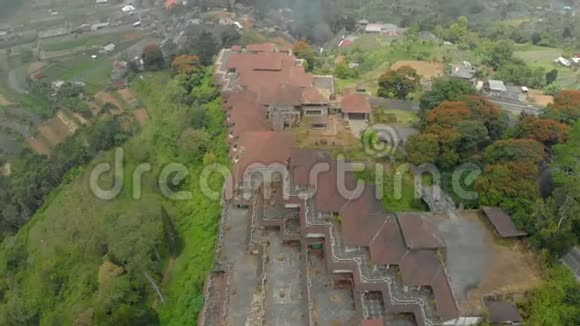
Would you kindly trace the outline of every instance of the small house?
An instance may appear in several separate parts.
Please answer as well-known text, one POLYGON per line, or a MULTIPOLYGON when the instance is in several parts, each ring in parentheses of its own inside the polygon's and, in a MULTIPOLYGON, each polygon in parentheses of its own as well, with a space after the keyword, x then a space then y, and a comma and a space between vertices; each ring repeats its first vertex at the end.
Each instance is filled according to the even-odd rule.
POLYGON ((352 94, 343 96, 341 100, 341 108, 343 115, 344 119, 351 120, 368 120, 371 112, 371 107, 366 97, 356 94, 352 94))
POLYGON ((451 76, 453 78, 465 80, 470 82, 473 83, 475 82, 476 78, 475 79, 476 72, 471 63, 467 61, 463 61, 463 63, 461 64, 456 64, 452 65, 451 76))
POLYGON ((561 56, 561 57, 558 58, 554 60, 554 62, 561 65, 565 67, 571 67, 572 64, 571 64, 570 60, 567 59, 561 56))
POLYGON ((486 300, 486 304, 489 314, 489 321, 494 325, 521 325, 523 321, 522 317, 519 313, 517 307, 513 303, 505 301, 490 301, 486 300))
POLYGON ((90 28, 91 31, 96 31, 110 26, 110 24, 109 22, 105 22, 103 23, 99 23, 91 25, 90 28))
POLYGON ((499 97, 506 92, 507 92, 507 89, 503 81, 499 80, 488 80, 484 85, 484 89, 489 95, 499 97))
POLYGON ((51 86, 54 91, 57 91, 66 83, 62 80, 56 80, 51 83, 51 86))
POLYGON ((137 9, 132 5, 128 5, 124 6, 121 10, 122 10, 122 12, 126 13, 130 13, 135 11, 137 9))
POLYGON ((113 43, 110 43, 103 47, 103 52, 106 53, 110 53, 114 51, 116 47, 117 46, 113 43))

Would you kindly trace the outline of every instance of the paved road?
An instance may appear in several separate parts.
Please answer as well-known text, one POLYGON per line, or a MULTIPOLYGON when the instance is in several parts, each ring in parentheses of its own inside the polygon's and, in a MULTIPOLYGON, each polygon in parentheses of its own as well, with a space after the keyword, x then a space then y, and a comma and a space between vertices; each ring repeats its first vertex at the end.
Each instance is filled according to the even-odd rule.
POLYGON ((488 98, 491 102, 497 105, 502 109, 511 113, 518 115, 522 113, 526 113, 534 115, 538 115, 540 112, 540 110, 536 108, 527 106, 527 105, 517 103, 505 101, 503 101, 499 99, 488 98))

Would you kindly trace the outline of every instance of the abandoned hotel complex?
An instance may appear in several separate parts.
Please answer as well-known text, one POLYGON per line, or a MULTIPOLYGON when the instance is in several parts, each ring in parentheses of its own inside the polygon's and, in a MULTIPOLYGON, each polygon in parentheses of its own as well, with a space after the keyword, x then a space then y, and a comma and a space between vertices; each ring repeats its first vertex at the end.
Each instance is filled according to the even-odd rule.
MULTIPOLYGON (((216 263, 206 282, 204 307, 198 321, 198 325, 350 325, 475 325, 485 314, 501 322, 518 323, 521 319, 511 301, 518 291, 518 286, 528 282, 527 276, 509 277, 508 273, 523 274, 502 265, 499 255, 509 249, 495 243, 498 238, 516 242, 515 238, 524 236, 501 209, 485 208, 481 211, 460 211, 451 206, 443 212, 415 213, 386 212, 375 194, 375 185, 365 185, 361 195, 354 198, 344 197, 337 184, 341 165, 328 150, 300 148, 295 128, 330 129, 329 122, 368 121, 371 109, 365 97, 357 94, 336 95, 333 76, 316 76, 306 72, 291 50, 271 44, 259 44, 222 50, 216 64, 215 79, 221 90, 224 109, 227 113, 228 139, 233 166, 234 183, 225 186, 234 196, 225 201, 216 253, 216 263), (251 174, 262 169, 275 169, 273 178, 256 180, 251 174), (326 168, 312 181, 312 169, 322 163, 326 168)), ((343 177, 347 190, 357 187, 356 175, 351 171, 343 177)), ((521 257, 515 257, 511 266, 525 265, 521 257)))

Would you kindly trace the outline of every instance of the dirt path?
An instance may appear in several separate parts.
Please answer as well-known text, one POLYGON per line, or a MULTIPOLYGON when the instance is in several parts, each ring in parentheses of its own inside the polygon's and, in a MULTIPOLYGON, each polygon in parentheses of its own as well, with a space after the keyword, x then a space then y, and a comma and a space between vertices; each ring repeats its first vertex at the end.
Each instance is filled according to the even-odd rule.
POLYGON ((26 67, 17 67, 9 71, 8 78, 8 83, 11 89, 15 92, 20 94, 24 94, 26 92, 25 77, 23 79, 22 74, 26 72, 26 67))
MULTIPOLYGON (((175 257, 170 257, 161 283, 161 288, 167 284, 171 278, 171 276, 175 267, 175 257)), ((152 304, 152 308, 155 310, 159 303, 159 299, 157 296, 152 304)))
POLYGON ((162 285, 166 285, 169 281, 173 272, 175 265, 175 257, 170 257, 166 270, 165 270, 162 282, 162 285))
POLYGON ((1 94, 0 95, 0 106, 7 106, 12 104, 12 102, 11 102, 7 99, 1 94))

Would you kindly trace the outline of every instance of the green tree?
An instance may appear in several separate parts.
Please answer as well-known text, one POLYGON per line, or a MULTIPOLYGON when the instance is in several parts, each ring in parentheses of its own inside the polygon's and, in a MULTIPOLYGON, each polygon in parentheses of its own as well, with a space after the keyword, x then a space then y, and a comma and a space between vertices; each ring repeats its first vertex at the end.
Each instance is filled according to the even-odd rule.
POLYGON ((572 126, 580 117, 580 90, 565 89, 555 96, 554 103, 548 105, 543 115, 544 118, 556 120, 572 126))
POLYGON ((142 57, 144 64, 145 68, 149 70, 158 70, 164 67, 165 63, 162 52, 158 44, 150 43, 144 47, 142 57))
POLYGON ((549 85, 556 81, 558 77, 559 71, 556 69, 554 69, 546 73, 545 77, 546 85, 549 85))
POLYGON ((439 143, 437 135, 429 134, 418 134, 420 135, 410 136, 407 142, 405 148, 407 155, 407 160, 411 163, 416 165, 420 165, 426 163, 431 163, 433 164, 437 161, 440 150, 439 143))
POLYGON ((544 145, 532 139, 509 139, 505 140, 501 140, 494 143, 485 150, 485 159, 486 163, 491 164, 515 162, 525 163, 526 162, 538 164, 544 160, 546 155, 544 149, 544 145))
POLYGON ((496 69, 508 62, 512 60, 514 49, 514 43, 510 40, 501 40, 496 42, 490 41, 492 42, 483 43, 483 47, 481 51, 484 63, 496 69))
POLYGON ((378 96, 382 97, 404 99, 418 88, 420 78, 415 69, 408 66, 403 66, 396 70, 389 70, 380 77, 378 83, 379 87, 378 92, 378 96))
POLYGON ((218 45, 212 33, 206 31, 202 31, 199 35, 196 41, 196 46, 193 53, 199 57, 200 61, 203 65, 210 65, 213 61, 213 57, 218 53, 219 49, 218 45))
POLYGON ((467 95, 472 95, 476 93, 475 89, 468 83, 464 81, 455 79, 445 79, 436 79, 432 86, 432 90, 425 93, 421 98, 419 116, 423 119, 426 117, 427 113, 445 101, 455 101, 463 99, 467 95))
POLYGON ((561 265, 549 267, 547 277, 541 287, 534 291, 531 296, 522 306, 522 310, 527 324, 534 325, 577 325, 580 318, 580 301, 578 297, 573 295, 573 293, 578 293, 579 286, 571 272, 561 265))
POLYGON ((340 62, 335 68, 335 69, 334 73, 337 78, 342 79, 348 79, 357 78, 359 74, 358 75, 358 70, 355 68, 351 68, 344 62, 340 62))
POLYGON ((545 86, 544 88, 544 92, 546 95, 550 95, 555 96, 560 92, 562 88, 558 82, 552 82, 545 86))
POLYGON ((461 122, 457 125, 457 129, 461 135, 461 139, 458 146, 458 150, 463 153, 471 153, 479 150, 491 141, 488 130, 484 125, 483 121, 473 120, 466 120, 461 122))
POLYGON ((307 65, 307 70, 310 71, 314 69, 316 57, 315 53, 308 42, 305 40, 298 40, 293 46, 293 52, 295 56, 306 61, 307 65))
POLYGON ((207 148, 210 137, 206 131, 202 130, 186 129, 181 135, 178 142, 180 150, 182 150, 188 156, 195 160, 201 160, 207 148))

